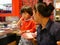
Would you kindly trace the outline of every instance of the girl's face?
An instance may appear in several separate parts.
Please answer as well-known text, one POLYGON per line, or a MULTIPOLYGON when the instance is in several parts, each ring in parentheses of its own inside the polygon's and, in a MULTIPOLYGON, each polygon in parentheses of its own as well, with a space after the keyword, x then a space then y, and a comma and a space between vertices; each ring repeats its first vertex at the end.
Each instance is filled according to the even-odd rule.
POLYGON ((29 19, 31 17, 27 12, 23 12, 25 13, 22 13, 22 15, 24 18, 25 19, 29 19))

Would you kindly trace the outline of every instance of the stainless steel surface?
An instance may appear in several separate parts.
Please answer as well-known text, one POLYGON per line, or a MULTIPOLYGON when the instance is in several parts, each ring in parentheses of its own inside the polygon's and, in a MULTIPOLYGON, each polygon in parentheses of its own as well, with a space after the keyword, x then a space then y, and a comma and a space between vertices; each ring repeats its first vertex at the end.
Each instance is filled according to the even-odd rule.
POLYGON ((0 39, 3 38, 7 37, 7 35, 2 35, 4 36, 0 36, 0 39))

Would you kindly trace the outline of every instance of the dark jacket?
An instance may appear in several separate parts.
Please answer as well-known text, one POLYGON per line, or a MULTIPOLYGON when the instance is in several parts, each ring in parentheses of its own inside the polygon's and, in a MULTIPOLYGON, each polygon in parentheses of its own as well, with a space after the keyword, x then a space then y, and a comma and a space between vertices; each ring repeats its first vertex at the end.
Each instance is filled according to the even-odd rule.
POLYGON ((37 41, 38 45, 57 45, 57 43, 55 42, 60 41, 60 23, 51 21, 52 20, 49 20, 45 28, 43 30, 41 24, 37 29, 37 41))

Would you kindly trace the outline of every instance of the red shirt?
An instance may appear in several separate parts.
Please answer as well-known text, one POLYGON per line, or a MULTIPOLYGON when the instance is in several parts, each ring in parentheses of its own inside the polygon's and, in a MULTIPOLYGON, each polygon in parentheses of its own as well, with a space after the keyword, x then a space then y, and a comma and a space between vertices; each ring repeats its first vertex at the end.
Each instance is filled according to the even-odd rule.
POLYGON ((30 30, 30 32, 35 32, 36 30, 36 25, 34 21, 35 20, 30 19, 28 20, 23 20, 21 24, 20 29, 22 31, 30 30))

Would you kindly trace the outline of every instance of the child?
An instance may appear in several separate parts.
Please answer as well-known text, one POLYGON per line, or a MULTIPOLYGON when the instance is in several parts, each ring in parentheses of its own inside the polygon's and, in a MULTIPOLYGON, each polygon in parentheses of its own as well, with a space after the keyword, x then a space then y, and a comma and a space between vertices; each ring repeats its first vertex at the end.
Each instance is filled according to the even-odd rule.
POLYGON ((21 14, 22 16, 18 22, 17 25, 20 25, 20 32, 19 33, 21 36, 20 44, 18 45, 33 45, 31 41, 29 41, 26 35, 26 34, 30 35, 28 34, 33 33, 36 31, 36 25, 32 18, 31 18, 33 14, 32 8, 28 6, 23 6, 21 9, 21 14))

